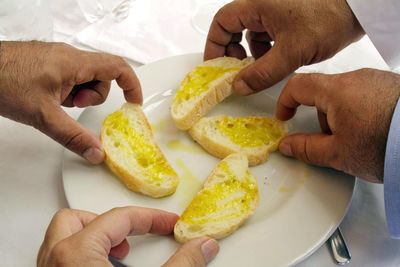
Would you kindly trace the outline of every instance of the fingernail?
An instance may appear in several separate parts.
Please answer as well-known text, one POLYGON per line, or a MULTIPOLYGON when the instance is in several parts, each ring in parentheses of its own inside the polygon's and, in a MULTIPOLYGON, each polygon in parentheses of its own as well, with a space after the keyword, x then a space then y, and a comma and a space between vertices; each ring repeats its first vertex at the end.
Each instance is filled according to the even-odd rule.
POLYGON ((104 152, 101 150, 97 148, 95 148, 91 147, 93 148, 89 148, 83 153, 83 157, 89 161, 90 163, 95 164, 99 164, 103 161, 104 157, 104 152))
POLYGON ((219 250, 219 246, 217 241, 213 239, 208 239, 208 240, 204 242, 201 246, 201 250, 204 258, 206 262, 207 263, 211 262, 215 257, 217 254, 219 250))
POLYGON ((293 156, 293 155, 290 144, 288 142, 282 141, 279 145, 279 151, 283 154, 287 156, 293 156))
POLYGON ((244 80, 240 79, 236 81, 235 81, 233 86, 236 92, 237 92, 242 95, 248 95, 253 93, 253 91, 244 80))

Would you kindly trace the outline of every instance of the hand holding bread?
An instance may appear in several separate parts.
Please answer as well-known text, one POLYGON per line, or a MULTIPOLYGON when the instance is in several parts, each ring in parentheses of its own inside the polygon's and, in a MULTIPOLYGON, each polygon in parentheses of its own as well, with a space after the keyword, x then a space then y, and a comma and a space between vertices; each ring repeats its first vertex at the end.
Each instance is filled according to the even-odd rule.
POLYGON ((122 58, 108 54, 83 51, 66 44, 33 41, 29 42, 14 42, 0 41, 0 115, 8 118, 34 127, 72 151, 83 157, 93 164, 100 164, 104 158, 104 154, 99 138, 92 132, 81 125, 67 114, 61 107, 86 107, 103 103, 107 97, 112 79, 116 81, 123 91, 126 101, 133 103, 142 103, 142 97, 140 84, 133 70, 122 58))
POLYGON ((208 35, 204 55, 204 61, 220 57, 227 56, 246 58, 246 51, 240 43, 243 33, 246 29, 247 39, 252 54, 256 61, 239 72, 233 82, 233 89, 240 94, 246 95, 260 91, 270 87, 280 81, 301 66, 319 62, 329 58, 348 45, 362 37, 364 31, 349 6, 346 0, 333 1, 329 0, 251 0, 247 1, 233 1, 220 9, 214 17, 208 35))

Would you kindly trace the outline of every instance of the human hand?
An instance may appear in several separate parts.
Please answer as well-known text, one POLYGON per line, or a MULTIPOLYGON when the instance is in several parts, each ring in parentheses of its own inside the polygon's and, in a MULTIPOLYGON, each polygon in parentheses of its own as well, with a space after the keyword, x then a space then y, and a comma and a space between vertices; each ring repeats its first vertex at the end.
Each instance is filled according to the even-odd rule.
POLYGON ((93 133, 83 127, 64 112, 60 105, 68 107, 84 107, 104 103, 110 88, 110 82, 115 79, 124 92, 125 98, 128 102, 142 103, 142 96, 139 82, 132 69, 122 58, 102 53, 95 53, 82 51, 61 43, 35 42, 0 42, 0 115, 35 127, 69 149, 84 157, 92 163, 97 164, 102 162, 104 155, 100 141, 93 133))
POLYGON ((287 136, 280 142, 279 149, 282 154, 295 157, 307 163, 330 167, 364 179, 371 182, 382 182, 386 144, 393 112, 400 94, 400 75, 389 72, 370 69, 364 69, 336 75, 312 74, 300 74, 291 78, 282 92, 279 98, 276 110, 277 119, 288 120, 294 116, 298 105, 315 106, 318 112, 318 117, 323 133, 300 133, 287 136))
MULTIPOLYGON (((38 255, 37 263, 38 267, 47 266, 112 266, 108 259, 108 255, 122 260, 129 252, 129 245, 126 239, 127 235, 142 235, 148 233, 163 235, 170 235, 178 218, 175 214, 159 210, 135 207, 114 208, 99 216, 91 212, 69 209, 62 209, 54 216, 47 230, 45 238, 38 255)), ((206 237, 202 237, 188 242, 179 248, 164 266, 191 267, 197 267, 204 266, 214 258, 219 250, 218 243, 214 240, 206 237)))
POLYGON ((205 60, 226 55, 241 58, 247 57, 244 49, 239 43, 242 38, 242 32, 247 29, 247 39, 252 54, 257 60, 252 64, 245 68, 238 74, 233 83, 233 87, 238 93, 246 95, 268 88, 278 82, 301 66, 319 62, 331 57, 340 50, 358 39, 364 34, 362 29, 345 0, 332 1, 328 0, 237 0, 224 6, 215 16, 210 28, 206 44, 204 56, 205 60), (270 47, 273 40, 274 45, 270 47))

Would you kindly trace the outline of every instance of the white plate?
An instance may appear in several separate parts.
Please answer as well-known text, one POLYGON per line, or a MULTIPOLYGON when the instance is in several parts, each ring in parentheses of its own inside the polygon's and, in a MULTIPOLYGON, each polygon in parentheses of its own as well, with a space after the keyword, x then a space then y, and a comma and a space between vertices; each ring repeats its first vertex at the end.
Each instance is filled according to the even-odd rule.
MULTIPOLYGON (((302 260, 324 243, 342 219, 350 202, 354 186, 354 178, 329 169, 312 167, 274 152, 267 163, 250 169, 252 173, 258 180, 260 191, 260 205, 255 213, 236 233, 220 241, 221 251, 210 266, 285 266, 294 264, 302 260)), ((201 187, 202 182, 219 161, 200 149, 185 133, 177 130, 170 119, 169 109, 173 92, 179 85, 184 75, 203 60, 201 54, 191 54, 166 59, 140 67, 135 70, 141 81, 145 99, 144 110, 154 128, 157 141, 170 162, 181 177, 181 181, 176 193, 172 196, 161 199, 153 199, 127 190, 105 166, 91 166, 79 157, 69 151, 65 151, 63 170, 64 189, 70 207, 100 213, 117 206, 134 205, 164 209, 180 214, 194 195, 201 187)), ((161 266, 179 245, 170 237, 148 236, 130 238, 133 252, 123 261, 130 266, 161 266)), ((216 107, 210 114, 273 114, 277 96, 284 83, 280 83, 273 88, 253 96, 247 97, 233 96, 216 107)), ((95 132, 99 133, 101 123, 108 114, 119 108, 124 101, 121 90, 114 85, 107 100, 103 105, 86 109, 78 119, 81 123, 95 132)), ((308 108, 300 108, 297 114, 290 124, 291 131, 319 131, 315 110, 308 108)))

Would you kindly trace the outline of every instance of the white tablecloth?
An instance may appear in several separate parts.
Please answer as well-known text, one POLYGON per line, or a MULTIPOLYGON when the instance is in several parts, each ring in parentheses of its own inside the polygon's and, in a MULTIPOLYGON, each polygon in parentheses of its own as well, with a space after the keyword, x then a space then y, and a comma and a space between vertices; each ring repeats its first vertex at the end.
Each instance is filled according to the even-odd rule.
MULTIPOLYGON (((62 147, 34 129, 11 121, 4 118, 0 118, 0 247, 0 266, 35 266, 37 252, 42 241, 47 226, 53 214, 60 208, 67 207, 67 203, 63 193, 61 168, 62 160, 62 147)), ((358 181, 351 206, 341 225, 342 231, 346 239, 353 258, 349 266, 400 266, 400 241, 392 240, 388 238, 385 221, 383 199, 383 187, 358 181)), ((324 69, 329 72, 344 71, 365 66, 381 68, 386 67, 368 40, 364 39, 361 43, 356 45, 337 56, 335 60, 306 68, 305 71, 314 71, 324 69)), ((83 19, 72 0, 56 1, 55 10, 55 39, 68 42, 75 45, 79 45, 74 38, 75 34, 88 25, 83 19)), ((335 266, 326 245, 324 245, 298 266, 335 266)), ((76 109, 69 109, 68 113, 76 119, 82 110, 76 109)), ((131 61, 134 66, 140 65, 131 61)))

